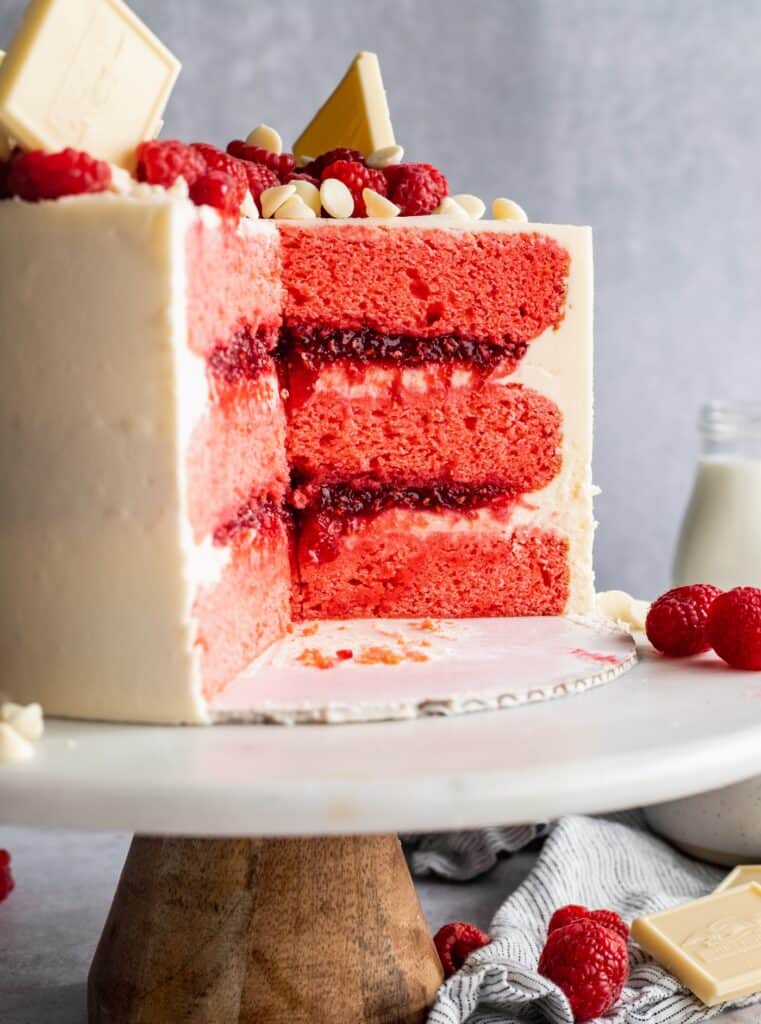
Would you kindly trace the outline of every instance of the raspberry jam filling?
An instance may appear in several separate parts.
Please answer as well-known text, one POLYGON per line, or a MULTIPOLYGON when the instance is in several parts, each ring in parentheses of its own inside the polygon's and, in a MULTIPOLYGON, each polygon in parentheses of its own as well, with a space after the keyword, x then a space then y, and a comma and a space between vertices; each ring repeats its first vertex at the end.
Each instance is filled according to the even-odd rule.
POLYGON ((484 379, 498 365, 503 365, 506 372, 512 372, 528 349, 525 341, 479 339, 464 337, 452 333, 431 337, 382 333, 368 327, 341 328, 290 323, 281 327, 278 353, 286 368, 291 401, 297 408, 307 401, 313 392, 317 377, 322 366, 340 362, 359 378, 363 368, 371 364, 404 369, 434 364, 454 367, 463 366, 474 370, 484 379))
POLYGON ((252 499, 238 510, 234 518, 216 528, 213 534, 213 543, 218 546, 241 545, 248 537, 267 539, 280 536, 285 528, 289 527, 291 523, 290 515, 284 507, 271 497, 267 497, 260 499, 252 499))
POLYGON ((275 365, 271 353, 276 346, 277 340, 277 328, 259 328, 255 331, 248 325, 235 332, 226 345, 218 345, 208 358, 207 365, 210 382, 213 389, 224 391, 234 387, 245 380, 254 379, 264 372, 272 372, 275 365))
POLYGON ((486 507, 507 514, 519 497, 512 489, 497 481, 475 485, 452 482, 425 482, 415 485, 389 485, 370 480, 306 486, 296 490, 293 496, 299 540, 300 558, 315 565, 333 560, 338 556, 340 540, 358 520, 369 520, 392 508, 425 511, 451 511, 466 514, 486 507))

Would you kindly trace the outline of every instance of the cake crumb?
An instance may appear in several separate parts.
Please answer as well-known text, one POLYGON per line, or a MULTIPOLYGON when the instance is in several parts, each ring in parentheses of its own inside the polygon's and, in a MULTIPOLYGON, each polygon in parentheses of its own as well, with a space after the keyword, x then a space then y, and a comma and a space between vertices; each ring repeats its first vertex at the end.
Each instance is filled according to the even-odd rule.
POLYGON ((301 637, 307 637, 316 635, 319 629, 319 622, 314 622, 304 626, 301 631, 301 637))
POLYGON ((365 665, 382 664, 398 664, 402 662, 405 657, 404 653, 397 652, 388 646, 380 645, 370 645, 362 648, 359 653, 354 659, 357 664, 365 665))
POLYGON ((331 668, 335 666, 336 660, 333 656, 327 655, 318 648, 306 648, 298 655, 296 660, 300 662, 307 667, 313 667, 323 670, 331 668))

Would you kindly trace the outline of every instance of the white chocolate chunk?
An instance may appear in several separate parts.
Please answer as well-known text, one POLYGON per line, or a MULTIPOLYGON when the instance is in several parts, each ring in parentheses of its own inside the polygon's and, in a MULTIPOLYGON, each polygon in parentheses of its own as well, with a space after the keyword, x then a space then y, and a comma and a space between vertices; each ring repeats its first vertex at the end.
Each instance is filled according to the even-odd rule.
POLYGON ((42 706, 38 703, 33 703, 26 705, 21 705, 11 702, 5 702, 0 707, 0 721, 8 724, 25 739, 31 741, 38 740, 42 736, 44 729, 42 706))
POLYGON ((504 197, 497 197, 492 204, 492 212, 495 219, 502 220, 513 220, 527 222, 529 218, 523 208, 513 201, 504 197))
POLYGON ((275 129, 265 124, 259 124, 256 128, 251 131, 247 137, 246 141, 247 145, 261 147, 274 154, 280 155, 283 150, 283 145, 281 136, 275 129))
POLYGON ((0 722, 0 764, 19 763, 31 759, 34 754, 34 749, 31 743, 6 722, 0 722))
POLYGON ((377 218, 390 218, 398 216, 400 212, 400 207, 393 203, 388 198, 369 188, 363 188, 362 194, 368 217, 377 218))
POLYGON ((306 205, 312 209, 316 216, 320 216, 321 208, 320 189, 309 181, 298 179, 292 182, 296 189, 296 195, 302 199, 306 205))
POLYGON ((262 191, 259 198, 262 212, 262 217, 266 219, 272 217, 281 205, 296 194, 296 188, 294 184, 290 183, 289 184, 271 187, 262 191))
POLYGON ((354 210, 354 201, 351 192, 343 182, 335 178, 327 178, 321 182, 320 193, 322 206, 331 217, 339 219, 350 218, 354 210))
POLYGON ((259 212, 250 190, 247 190, 246 195, 240 207, 240 211, 241 215, 253 220, 259 219, 259 212))
POLYGON ((316 215, 315 211, 306 203, 302 197, 296 194, 279 206, 275 213, 275 219, 293 219, 297 220, 314 219, 316 215))
POLYGON ((480 219, 484 214, 486 207, 484 202, 477 196, 470 194, 457 194, 450 197, 463 208, 471 219, 476 220, 480 219))
POLYGON ((301 168, 312 162, 315 158, 311 156, 304 154, 295 156, 296 167, 301 168))
POLYGON ((381 169, 401 163, 404 155, 404 151, 402 147, 398 145, 392 145, 380 148, 368 156, 365 162, 367 166, 376 169, 381 169))
POLYGON ((83 0, 37 0, 29 4, 0 71, 0 121, 8 134, 17 139, 26 150, 41 149, 50 153, 72 146, 96 157, 131 169, 138 143, 154 136, 173 85, 180 70, 180 63, 123 2, 83 0))
POLYGON ((595 600, 596 612, 604 617, 623 624, 636 631, 644 631, 645 623, 650 606, 649 602, 636 599, 624 591, 614 590, 597 593, 595 600))
POLYGON ((447 196, 443 198, 439 204, 433 212, 434 215, 439 215, 455 217, 461 219, 470 219, 468 212, 452 197, 447 196))

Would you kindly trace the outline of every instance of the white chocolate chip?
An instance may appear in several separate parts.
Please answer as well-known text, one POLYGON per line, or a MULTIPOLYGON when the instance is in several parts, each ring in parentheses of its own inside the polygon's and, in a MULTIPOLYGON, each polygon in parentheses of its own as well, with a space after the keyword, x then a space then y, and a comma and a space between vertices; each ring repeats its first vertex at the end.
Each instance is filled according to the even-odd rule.
POLYGON ((526 222, 528 221, 528 216, 521 206, 509 199, 502 197, 497 197, 492 204, 492 212, 495 219, 502 220, 512 220, 526 222))
POLYGON ((354 210, 354 202, 351 192, 343 182, 335 178, 327 178, 321 182, 320 193, 322 206, 331 217, 341 219, 350 218, 354 210))
POLYGON ((247 190, 246 195, 240 207, 240 211, 241 215, 250 219, 255 220, 259 218, 259 212, 250 190, 247 190))
POLYGON ((17 763, 26 761, 33 757, 34 751, 32 744, 6 722, 0 722, 0 763, 17 763))
POLYGON ((42 736, 44 729, 42 708, 37 702, 26 705, 21 705, 11 702, 7 702, 0 705, 0 721, 8 724, 25 739, 31 741, 37 740, 42 736))
POLYGON ((650 606, 649 602, 634 598, 626 592, 617 590, 596 593, 595 607, 598 614, 604 617, 623 624, 636 631, 644 631, 645 623, 650 606))
POLYGON ((368 216, 376 218, 390 218, 398 216, 400 212, 400 207, 393 203, 388 198, 369 188, 363 188, 362 194, 368 216))
POLYGON ((306 203, 302 197, 296 194, 279 206, 275 213, 275 219, 294 219, 298 220, 313 219, 316 217, 315 211, 306 203))
POLYGON ((269 218, 273 216, 279 207, 289 199, 296 194, 296 188, 293 182, 285 185, 275 186, 266 189, 261 192, 259 197, 263 219, 269 218))
POLYGON ((398 145, 390 145, 379 149, 375 151, 366 158, 365 162, 368 167, 376 169, 381 169, 401 163, 404 155, 404 151, 402 147, 398 145))
POLYGON ((127 195, 131 192, 135 182, 130 173, 124 168, 110 163, 111 173, 111 182, 109 186, 109 191, 121 195, 127 195))
POLYGON ((302 199, 308 207, 312 209, 316 216, 319 216, 321 211, 321 201, 319 188, 309 181, 298 179, 292 182, 296 189, 296 195, 302 199))
POLYGON ((275 129, 265 124, 260 124, 248 134, 246 141, 247 145, 261 147, 272 153, 279 155, 283 150, 283 145, 281 136, 275 129))
POLYGON ((433 212, 434 215, 452 216, 456 218, 469 220, 470 216, 463 206, 460 205, 456 200, 448 196, 443 198, 439 204, 433 212))
POLYGON ((296 155, 295 159, 296 167, 301 168, 305 167, 308 164, 313 162, 315 158, 304 154, 296 155))
POLYGON ((457 194, 450 197, 463 208, 471 219, 476 220, 480 219, 484 214, 486 207, 484 202, 477 196, 470 194, 457 194))

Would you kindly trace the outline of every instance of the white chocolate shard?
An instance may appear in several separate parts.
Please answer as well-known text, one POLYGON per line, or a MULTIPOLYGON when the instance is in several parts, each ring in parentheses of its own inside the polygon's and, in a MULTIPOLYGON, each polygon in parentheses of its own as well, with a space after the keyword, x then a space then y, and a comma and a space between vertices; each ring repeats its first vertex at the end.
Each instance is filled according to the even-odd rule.
POLYGON ((332 218, 343 219, 351 217, 354 210, 354 201, 351 192, 343 182, 335 178, 327 178, 321 182, 320 193, 322 206, 332 218))
POLYGON ((0 722, 0 763, 10 764, 23 762, 32 758, 34 754, 34 749, 31 743, 6 722, 0 722))
POLYGON ((647 601, 635 599, 626 592, 618 590, 597 593, 595 600, 595 606, 598 614, 615 622, 623 624, 635 631, 644 631, 646 619, 651 604, 647 601))
POLYGON ((274 154, 280 155, 283 150, 283 145, 281 135, 273 128, 265 124, 260 124, 250 132, 246 140, 247 145, 261 147, 274 154))
POLYGON ((380 148, 368 156, 365 162, 367 166, 376 169, 381 169, 401 163, 404 155, 403 147, 399 145, 391 145, 380 148))
POLYGON ((259 198, 261 207, 262 217, 266 219, 274 216, 279 207, 289 199, 296 194, 296 188, 294 184, 290 183, 289 184, 271 187, 262 191, 259 198))
POLYGON ((296 194, 312 209, 316 216, 319 216, 321 212, 321 201, 319 188, 309 181, 298 179, 292 182, 296 189, 296 194))
POLYGON ((357 150, 365 156, 396 143, 391 122, 377 55, 370 52, 359 52, 340 82, 292 146, 296 157, 305 153, 323 154, 337 147, 346 147, 357 150))
POLYGON ((375 218, 392 218, 398 216, 400 212, 400 207, 384 196, 372 189, 368 188, 364 188, 362 194, 368 217, 375 218))
POLYGON ((11 702, 5 702, 0 707, 0 721, 8 724, 26 740, 33 741, 40 739, 43 734, 44 726, 42 707, 39 703, 33 703, 26 705, 21 705, 11 702))
POLYGON ((241 215, 253 220, 259 219, 259 212, 250 190, 248 190, 240 207, 240 211, 241 215))
POLYGON ((492 212, 495 219, 500 220, 512 220, 525 222, 529 221, 526 213, 520 205, 509 199, 504 197, 497 197, 492 204, 492 212))
POLYGON ((316 219, 316 212, 307 204, 301 196, 295 194, 278 207, 275 213, 275 219, 292 219, 297 220, 316 219))
POLYGON ((486 209, 485 203, 477 196, 470 194, 457 194, 450 197, 463 208, 471 219, 476 220, 482 218, 486 209))
POLYGON ((434 215, 438 215, 449 216, 465 220, 471 219, 467 211, 454 198, 447 196, 442 200, 433 212, 434 215))
POLYGON ((122 1, 104 0, 31 0, 0 70, 0 120, 7 134, 17 139, 26 150, 41 149, 52 154, 70 146, 96 157, 131 169, 139 142, 154 137, 181 64, 122 1))

